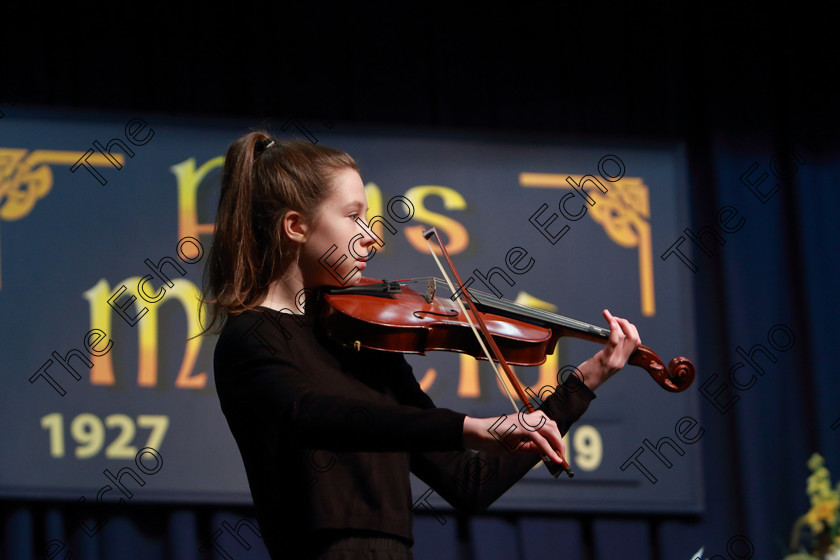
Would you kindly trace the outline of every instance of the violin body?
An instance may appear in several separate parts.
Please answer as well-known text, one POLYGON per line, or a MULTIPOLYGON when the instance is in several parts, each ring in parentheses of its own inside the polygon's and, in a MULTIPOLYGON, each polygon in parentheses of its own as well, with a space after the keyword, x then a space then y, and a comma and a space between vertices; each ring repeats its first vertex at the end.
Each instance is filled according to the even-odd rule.
MULTIPOLYGON (((455 302, 448 298, 425 295, 403 285, 397 293, 337 289, 323 291, 321 295, 323 301, 319 308, 319 322, 329 336, 343 345, 395 352, 419 354, 437 350, 466 353, 480 359, 487 359, 466 318, 455 302)), ((506 361, 512 365, 531 366, 543 364, 547 354, 553 353, 560 331, 491 313, 482 313, 483 319, 506 361)), ((381 286, 384 282, 362 277, 359 286, 381 286)))

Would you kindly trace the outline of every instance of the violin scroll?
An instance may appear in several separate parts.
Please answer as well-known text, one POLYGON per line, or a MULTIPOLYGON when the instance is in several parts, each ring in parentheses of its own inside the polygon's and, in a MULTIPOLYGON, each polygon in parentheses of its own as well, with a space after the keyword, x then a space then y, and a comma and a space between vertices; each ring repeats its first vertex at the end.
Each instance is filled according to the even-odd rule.
POLYGON ((662 359, 649 348, 642 344, 629 358, 627 363, 645 369, 662 388, 670 392, 680 392, 686 389, 693 383, 695 376, 695 368, 691 361, 683 357, 674 357, 666 368, 662 359))

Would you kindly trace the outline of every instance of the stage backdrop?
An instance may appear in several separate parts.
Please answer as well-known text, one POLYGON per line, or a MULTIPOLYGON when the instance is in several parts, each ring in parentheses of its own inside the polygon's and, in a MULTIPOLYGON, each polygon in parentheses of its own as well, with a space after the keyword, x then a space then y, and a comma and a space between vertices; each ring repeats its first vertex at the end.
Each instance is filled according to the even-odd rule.
MULTIPOLYGON (((197 300, 212 235, 224 151, 251 123, 187 121, 150 115, 62 114, 21 110, 5 118, 0 129, 0 351, 4 385, 0 398, 0 443, 5 451, 0 479, 0 496, 114 502, 251 503, 244 470, 215 395, 212 367, 214 336, 191 338, 200 330, 197 300)), ((629 367, 600 389, 586 416, 567 434, 568 459, 578 476, 556 481, 540 466, 494 505, 493 509, 688 513, 702 511, 701 438, 698 386, 706 376, 694 350, 691 276, 683 270, 690 254, 683 149, 674 145, 567 144, 518 138, 444 138, 409 130, 360 130, 333 124, 291 121, 270 123, 277 138, 295 137, 349 151, 359 164, 380 246, 364 275, 389 279, 439 275, 420 232, 436 225, 464 279, 473 277, 473 288, 603 327, 602 308, 635 322, 647 344, 667 361, 677 354, 696 359, 698 383, 683 394, 666 393, 641 369, 629 367)), ((487 364, 459 354, 438 352, 409 358, 419 382, 438 405, 481 417, 514 412, 487 364)), ((537 391, 594 353, 598 344, 563 338, 543 366, 516 369, 523 383, 537 391)), ((417 502, 443 510, 444 503, 416 478, 413 489, 417 502)), ((738 215, 726 215, 723 224, 736 227, 738 215)))

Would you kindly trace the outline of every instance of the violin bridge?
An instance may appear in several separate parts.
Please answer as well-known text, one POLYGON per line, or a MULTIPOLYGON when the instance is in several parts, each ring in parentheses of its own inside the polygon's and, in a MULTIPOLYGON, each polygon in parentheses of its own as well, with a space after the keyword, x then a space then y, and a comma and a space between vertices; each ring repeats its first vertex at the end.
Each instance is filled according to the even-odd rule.
POLYGON ((434 299, 436 291, 436 283, 434 278, 430 278, 427 283, 427 285, 424 298, 425 298, 426 302, 430 304, 434 299))

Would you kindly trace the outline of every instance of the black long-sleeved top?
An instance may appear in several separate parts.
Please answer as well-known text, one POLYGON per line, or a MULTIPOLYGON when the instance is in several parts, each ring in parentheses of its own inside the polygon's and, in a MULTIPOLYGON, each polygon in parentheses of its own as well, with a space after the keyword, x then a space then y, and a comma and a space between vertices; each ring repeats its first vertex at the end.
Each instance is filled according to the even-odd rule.
MULTIPOLYGON (((402 354, 343 348, 322 336, 311 317, 285 314, 261 307, 229 318, 218 340, 214 357, 215 384, 222 408, 242 456, 264 541, 274 558, 302 556, 317 544, 319 532, 331 529, 355 529, 395 535, 412 542, 412 501, 409 470, 455 507, 467 511, 481 511, 498 498, 539 460, 536 455, 516 454, 491 455, 463 449, 463 414, 437 407, 420 388, 402 354)), ((561 389, 545 400, 541 408, 555 420, 563 433, 582 415, 595 395, 583 385, 573 392, 561 389)))

